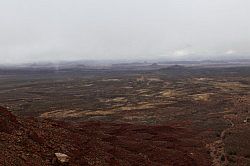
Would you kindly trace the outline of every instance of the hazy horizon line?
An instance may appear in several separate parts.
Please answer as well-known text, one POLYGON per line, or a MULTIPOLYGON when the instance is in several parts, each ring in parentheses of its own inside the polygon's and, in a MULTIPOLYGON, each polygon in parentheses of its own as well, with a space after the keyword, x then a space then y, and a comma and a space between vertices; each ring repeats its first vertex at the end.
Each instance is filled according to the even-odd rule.
POLYGON ((223 58, 219 57, 221 58, 214 58, 194 59, 185 59, 187 58, 180 59, 160 58, 147 58, 121 59, 106 59, 108 58, 102 59, 87 59, 67 60, 42 60, 34 61, 34 60, 26 62, 21 62, 5 63, 1 63, 0 61, 0 67, 3 66, 1 67, 7 66, 5 67, 12 66, 20 66, 39 65, 43 65, 49 64, 53 65, 59 64, 57 65, 69 63, 86 65, 91 64, 110 64, 129 63, 156 63, 179 62, 231 62, 229 61, 236 62, 247 62, 247 64, 250 60, 250 58, 238 58, 234 57, 228 58, 223 58))

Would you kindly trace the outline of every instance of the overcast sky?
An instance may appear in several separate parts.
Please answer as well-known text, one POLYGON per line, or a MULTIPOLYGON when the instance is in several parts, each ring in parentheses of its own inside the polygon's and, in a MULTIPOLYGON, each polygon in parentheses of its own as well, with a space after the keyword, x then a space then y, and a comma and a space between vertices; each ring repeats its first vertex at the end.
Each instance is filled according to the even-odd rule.
POLYGON ((74 60, 81 59, 150 59, 165 58, 170 60, 191 59, 216 59, 233 57, 234 58, 250 58, 250 0, 0 0, 0 53, 1 63, 20 63, 38 61, 74 60))

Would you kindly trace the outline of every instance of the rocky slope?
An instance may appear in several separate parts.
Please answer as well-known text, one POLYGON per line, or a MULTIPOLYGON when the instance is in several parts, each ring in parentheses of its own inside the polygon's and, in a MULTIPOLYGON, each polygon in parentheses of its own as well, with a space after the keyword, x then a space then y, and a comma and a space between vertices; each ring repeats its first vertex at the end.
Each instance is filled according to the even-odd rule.
POLYGON ((149 126, 126 124, 117 124, 97 122, 70 123, 68 122, 54 121, 46 119, 24 118, 17 117, 10 113, 7 109, 0 107, 0 165, 18 165, 22 166, 31 165, 61 165, 55 161, 55 153, 61 153, 69 156, 69 162, 64 165, 155 165, 180 165, 193 166, 197 165, 202 166, 210 165, 207 152, 202 143, 197 140, 193 139, 193 133, 185 129, 166 126, 149 126))

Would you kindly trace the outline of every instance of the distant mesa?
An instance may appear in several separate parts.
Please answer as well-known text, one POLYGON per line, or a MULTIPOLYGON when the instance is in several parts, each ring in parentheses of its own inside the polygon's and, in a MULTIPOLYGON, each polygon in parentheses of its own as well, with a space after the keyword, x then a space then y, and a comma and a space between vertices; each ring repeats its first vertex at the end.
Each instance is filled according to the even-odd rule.
POLYGON ((188 67, 181 65, 172 65, 164 68, 158 69, 161 70, 178 70, 187 69, 188 67))
POLYGON ((151 64, 151 67, 158 67, 159 66, 158 63, 155 63, 151 64))

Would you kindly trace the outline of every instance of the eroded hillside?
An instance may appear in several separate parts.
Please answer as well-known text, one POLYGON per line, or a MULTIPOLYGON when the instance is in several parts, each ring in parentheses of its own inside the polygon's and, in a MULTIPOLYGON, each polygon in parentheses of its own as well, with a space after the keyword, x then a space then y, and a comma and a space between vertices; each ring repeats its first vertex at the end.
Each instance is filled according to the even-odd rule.
POLYGON ((70 158, 68 165, 145 165, 187 165, 194 166, 209 165, 209 158, 205 148, 201 141, 194 139, 192 131, 182 128, 167 126, 150 126, 126 124, 105 123, 97 122, 68 123, 49 120, 30 118, 18 118, 11 114, 7 109, 0 107, 0 145, 1 149, 0 154, 0 163, 7 166, 12 165, 19 165, 23 166, 30 165, 52 165, 55 154, 59 152, 68 155, 70 158))

